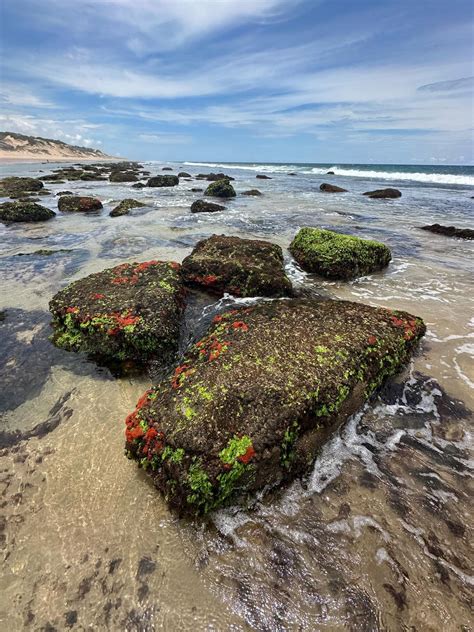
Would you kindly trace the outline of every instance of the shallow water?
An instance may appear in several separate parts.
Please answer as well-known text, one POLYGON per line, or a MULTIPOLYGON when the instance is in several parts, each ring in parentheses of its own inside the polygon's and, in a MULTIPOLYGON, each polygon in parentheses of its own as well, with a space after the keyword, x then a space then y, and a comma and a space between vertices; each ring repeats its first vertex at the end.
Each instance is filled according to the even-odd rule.
MULTIPOLYGON (((308 168, 265 169, 273 180, 255 180, 256 169, 222 168, 236 179, 236 191, 258 188, 265 194, 259 198, 237 197, 223 214, 190 214, 189 204, 200 195, 190 191, 207 183, 194 180, 169 189, 139 189, 101 182, 47 184, 52 194, 39 202, 56 210, 58 190, 97 195, 105 204, 100 215, 62 215, 41 225, 0 226, 1 309, 7 310, 1 329, 2 390, 0 401, 2 452, 4 571, 0 586, 0 622, 2 629, 223 630, 468 630, 472 591, 472 515, 469 503, 472 485, 471 437, 474 377, 473 243, 422 232, 416 226, 437 222, 472 228, 474 187, 466 184, 375 177, 350 174, 329 177, 308 168), (123 420, 151 381, 146 377, 117 380, 83 356, 57 350, 49 342, 48 301, 55 292, 73 280, 124 261, 155 259, 183 260, 197 241, 216 232, 267 239, 287 247, 299 226, 322 226, 386 242, 395 258, 387 271, 347 283, 328 282, 302 272, 286 253, 287 270, 296 286, 310 295, 339 297, 406 310, 424 318, 429 330, 412 364, 329 441, 308 477, 257 500, 254 508, 231 508, 215 513, 207 524, 178 521, 136 466, 123 457, 123 420), (113 202, 129 196, 149 204, 125 217, 108 218, 113 202), (384 186, 400 187, 404 197, 391 201, 365 199, 361 192, 384 186), (318 192, 321 181, 335 181, 351 193, 329 195, 318 192), (47 257, 29 254, 42 248, 72 250, 47 257)), ((216 309, 210 301, 190 307, 182 343, 216 309)), ((20 164, 2 167, 4 175, 42 175, 58 165, 20 164)), ((212 169, 188 164, 184 169, 192 174, 212 169)), ((161 172, 161 165, 143 163, 153 173, 161 172)))

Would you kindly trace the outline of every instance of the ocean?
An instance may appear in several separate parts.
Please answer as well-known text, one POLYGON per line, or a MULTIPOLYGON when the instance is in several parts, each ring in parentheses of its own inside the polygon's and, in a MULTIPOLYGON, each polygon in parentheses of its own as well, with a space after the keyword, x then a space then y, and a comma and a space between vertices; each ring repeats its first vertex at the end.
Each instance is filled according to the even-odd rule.
MULTIPOLYGON (((9 614, 4 629, 63 629, 76 617, 84 629, 141 630, 440 630, 468 629, 473 578, 468 565, 473 524, 469 485, 472 478, 472 411, 474 407, 474 243, 421 231, 420 226, 436 223, 474 228, 474 167, 457 166, 184 162, 141 162, 155 176, 164 166, 193 175, 220 170, 233 177, 237 195, 222 213, 190 213, 190 204, 202 194, 190 190, 208 183, 192 179, 166 189, 134 189, 126 184, 77 181, 46 185, 51 194, 39 202, 56 211, 59 190, 100 197, 105 209, 97 214, 62 214, 47 223, 0 225, 0 311, 2 391, 0 397, 5 561, 1 592, 9 614), (298 291, 314 298, 339 298, 408 311, 424 318, 429 331, 408 368, 339 430, 326 445, 308 476, 260 498, 252 508, 235 506, 214 513, 208 523, 177 520, 146 478, 123 454, 124 420, 154 376, 116 378, 83 355, 64 352, 51 346, 48 301, 63 286, 86 275, 121 263, 154 259, 182 261, 198 241, 216 233, 269 240, 283 247, 286 270, 298 291), (327 281, 300 269, 286 248, 301 226, 321 227, 385 242, 394 255, 388 270, 347 282, 327 281), (146 204, 124 217, 110 218, 107 213, 123 198, 134 198, 146 204), (386 186, 400 189, 403 197, 393 200, 370 200, 361 193, 386 186), (323 181, 346 188, 348 193, 324 194, 318 189, 323 181), (263 193, 259 198, 238 195, 254 187, 263 193), (35 253, 43 248, 58 251, 50 257, 35 253)), ((202 322, 221 305, 240 305, 246 301, 229 296, 190 308, 182 351, 202 322)), ((2 164, 2 175, 42 176, 65 163, 19 163, 2 164)))

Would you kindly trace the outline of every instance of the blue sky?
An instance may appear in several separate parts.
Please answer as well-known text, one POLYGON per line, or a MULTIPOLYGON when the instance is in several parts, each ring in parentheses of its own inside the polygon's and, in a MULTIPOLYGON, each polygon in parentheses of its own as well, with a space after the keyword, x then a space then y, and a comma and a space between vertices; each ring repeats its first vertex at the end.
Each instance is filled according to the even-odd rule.
POLYGON ((427 164, 473 164, 473 3, 465 0, 136 0, 3 0, 1 22, 2 57, 0 129, 95 146, 113 154, 135 159, 222 161, 423 163, 427 164))

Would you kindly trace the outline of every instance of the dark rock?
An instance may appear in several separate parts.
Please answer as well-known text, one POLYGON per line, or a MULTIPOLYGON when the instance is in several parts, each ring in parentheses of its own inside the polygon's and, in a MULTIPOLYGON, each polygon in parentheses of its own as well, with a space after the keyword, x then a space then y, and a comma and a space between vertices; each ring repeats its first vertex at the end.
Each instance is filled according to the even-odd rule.
POLYGON ((175 186, 179 184, 179 180, 178 176, 174 175, 158 175, 148 179, 146 186, 151 187, 166 187, 175 186))
POLYGON ((62 212, 92 212, 97 211, 103 208, 101 201, 96 198, 84 196, 61 196, 58 201, 58 209, 62 212))
POLYGON ((320 186, 320 190, 324 192, 332 192, 336 193, 337 192, 347 192, 347 190, 338 186, 327 183, 322 183, 320 186))
POLYGON ((163 166, 162 171, 171 171, 174 170, 170 167, 164 167, 163 166))
POLYGON ((230 181, 234 181, 236 179, 223 173, 214 173, 212 172, 208 174, 198 174, 195 179, 203 179, 209 181, 226 180, 230 181))
POLYGON ((376 190, 363 193, 363 195, 367 196, 374 199, 393 199, 401 197, 402 193, 398 190, 393 188, 387 188, 385 189, 376 190))
POLYGON ((255 189, 250 189, 252 190, 248 190, 241 193, 241 195, 248 196, 261 196, 262 194, 259 190, 255 189))
POLYGON ((133 413, 126 419, 126 452, 150 475, 172 509, 182 513, 205 513, 256 491, 288 481, 310 469, 319 450, 333 430, 359 409, 378 387, 405 364, 425 329, 423 322, 409 314, 343 301, 282 300, 265 302, 219 315, 203 338, 193 346, 171 376, 144 394, 133 413))
POLYGON ((298 175, 298 174, 294 172, 291 172, 286 175, 292 176, 294 176, 298 175))
POLYGON ((27 201, 17 201, 15 202, 5 202, 0 204, 0 221, 5 223, 12 222, 36 222, 49 220, 55 217, 55 213, 49 209, 35 202, 27 201))
POLYGON ((137 182, 138 178, 136 174, 132 172, 112 171, 109 177, 109 181, 114 183, 131 182, 137 182))
POLYGON ((258 179, 272 179, 272 178, 266 175, 257 174, 256 177, 258 179))
POLYGON ((167 357, 176 350, 179 336, 179 325, 183 304, 183 291, 179 273, 179 264, 172 262, 149 261, 144 263, 123 264, 88 276, 73 283, 55 295, 49 305, 53 318, 54 335, 52 340, 57 347, 70 351, 83 351, 108 360, 143 362, 151 358, 167 357))
POLYGON ((124 215, 129 214, 131 209, 145 206, 145 204, 133 199, 123 199, 109 214, 110 217, 116 217, 124 215))
POLYGON ((423 230, 446 236, 451 237, 461 238, 470 240, 474 239, 474 229, 465 229, 457 228, 453 226, 445 226, 438 224, 434 224, 421 227, 419 229, 423 230))
POLYGON ((270 296, 279 297, 291 294, 292 286, 284 271, 283 264, 283 255, 280 246, 265 241, 244 239, 222 235, 214 235, 209 238, 198 242, 191 254, 183 260, 181 271, 183 278, 189 284, 200 286, 213 293, 221 295, 227 292, 237 296, 270 296))
POLYGON ((335 175, 335 172, 333 171, 329 171, 325 174, 328 175, 335 175))
POLYGON ((206 200, 196 200, 191 206, 191 213, 211 212, 215 212, 225 210, 226 207, 221 205, 205 201, 206 200))
POLYGON ((67 195, 68 196, 72 196, 73 194, 73 192, 71 191, 61 191, 56 194, 58 197, 61 196, 67 195))
POLYGON ((179 172, 178 174, 178 178, 190 178, 193 177, 189 174, 185 172, 179 172))
POLYGON ((140 189, 145 188, 146 185, 144 183, 138 182, 134 184, 133 183, 132 188, 140 189))
POLYGON ((191 191, 194 192, 201 192, 204 190, 201 188, 192 188, 191 191))
POLYGON ((327 278, 347 280, 379 270, 387 266, 391 259, 390 249, 382 243, 342 234, 331 231, 306 227, 301 229, 291 243, 289 249, 296 260, 302 268, 310 272, 315 272, 327 278))
POLYGON ((11 196, 33 192, 39 192, 44 186, 42 182, 36 178, 24 177, 17 177, 13 176, 11 177, 7 177, 0 180, 0 196, 11 196))
POLYGON ((213 182, 208 186, 205 192, 205 195, 209 196, 225 198, 235 197, 236 193, 232 185, 226 179, 222 179, 213 182))

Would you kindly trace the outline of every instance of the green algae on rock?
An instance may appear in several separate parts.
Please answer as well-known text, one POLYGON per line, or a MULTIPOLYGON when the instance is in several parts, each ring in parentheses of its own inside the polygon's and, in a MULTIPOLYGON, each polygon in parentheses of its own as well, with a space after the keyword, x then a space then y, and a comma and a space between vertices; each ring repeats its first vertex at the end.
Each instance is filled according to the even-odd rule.
POLYGON ((132 199, 123 199, 109 214, 110 217, 116 217, 129 214, 131 209, 136 208, 147 206, 145 204, 136 200, 132 199))
POLYGON ((148 261, 141 263, 126 263, 88 276, 73 283, 56 294, 50 302, 49 307, 53 317, 54 334, 51 339, 55 345, 69 351, 84 351, 104 360, 145 362, 152 358, 169 357, 177 349, 184 293, 179 273, 180 264, 173 262, 148 261))
POLYGON ((94 212, 103 208, 101 201, 96 198, 85 196, 69 196, 65 195, 58 198, 58 209, 62 212, 94 212))
POLYGON ((183 260, 181 271, 184 281, 189 284, 202 287, 213 294, 221 295, 227 292, 239 297, 262 296, 282 297, 290 295, 292 291, 292 284, 284 272, 283 263, 283 254, 280 246, 261 240, 250 240, 232 236, 214 235, 209 238, 198 242, 191 254, 183 260))
POLYGON ((5 223, 10 222, 37 222, 49 220, 55 217, 55 213, 49 209, 35 202, 23 200, 24 201, 6 202, 0 204, 0 221, 5 223))
POLYGON ((305 271, 317 273, 322 276, 332 279, 340 279, 347 280, 379 270, 387 266, 391 260, 391 253, 389 248, 380 242, 363 239, 328 230, 305 227, 300 230, 291 243, 289 249, 296 260, 305 271))
POLYGON ((33 192, 37 192, 44 188, 43 182, 38 179, 29 177, 22 177, 10 176, 12 177, 7 177, 0 180, 0 196, 16 196, 33 192))
POLYGON ((208 186, 204 195, 216 197, 227 198, 235 197, 236 193, 233 187, 227 179, 221 179, 213 182, 208 186))
POLYGON ((179 180, 178 176, 174 175, 158 175, 148 179, 146 186, 149 187, 169 187, 179 185, 179 180))
POLYGON ((181 513, 205 513, 255 491, 291 479, 308 470, 331 431, 359 409, 381 384, 404 365, 425 330, 422 320, 407 313, 343 301, 288 300, 272 301, 218 315, 206 335, 191 348, 173 374, 144 394, 126 421, 126 454, 147 471, 172 508, 181 513))

